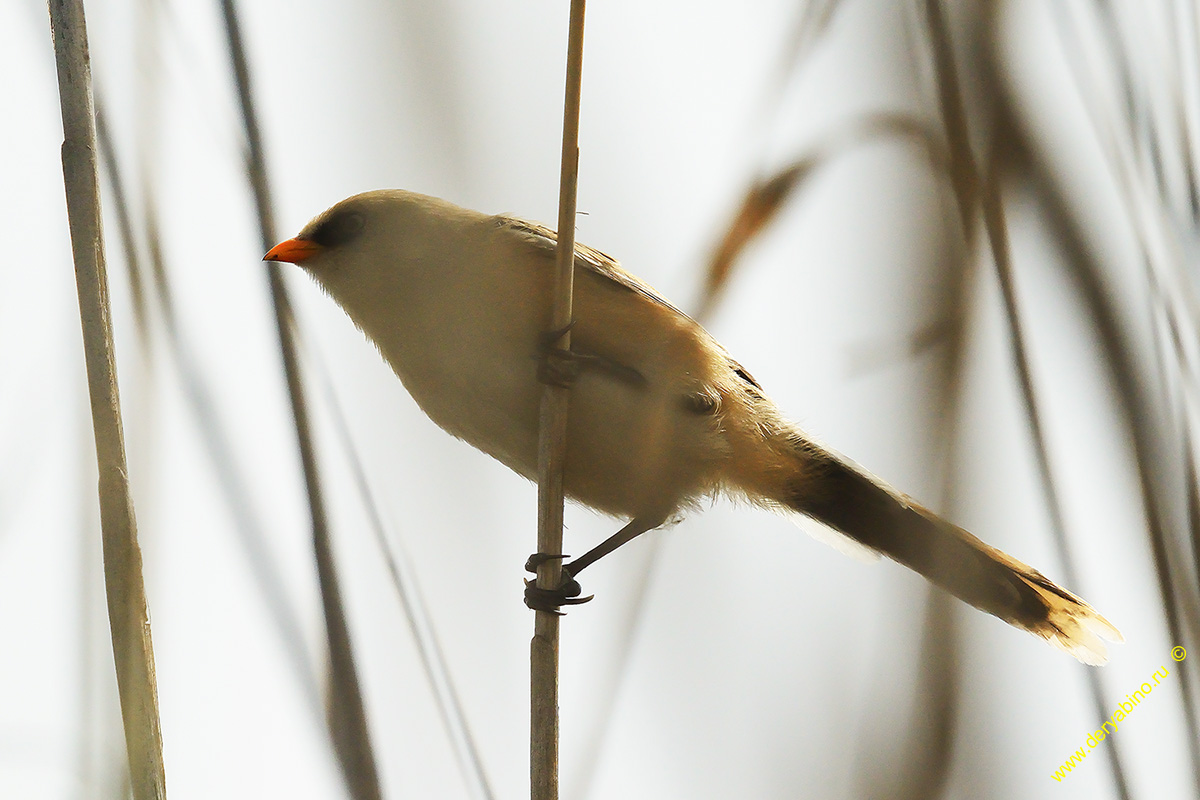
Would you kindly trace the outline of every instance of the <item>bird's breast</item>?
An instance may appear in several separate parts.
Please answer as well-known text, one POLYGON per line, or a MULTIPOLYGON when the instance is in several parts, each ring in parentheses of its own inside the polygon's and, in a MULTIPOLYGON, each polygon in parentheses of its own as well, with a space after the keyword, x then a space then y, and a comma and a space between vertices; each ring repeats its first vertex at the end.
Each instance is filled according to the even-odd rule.
POLYGON ((537 380, 537 340, 542 323, 529 304, 498 287, 493 292, 479 282, 428 296, 412 296, 391 320, 380 320, 376 330, 368 332, 421 409, 441 428, 495 457, 522 475, 532 477, 535 472, 540 385, 537 380))

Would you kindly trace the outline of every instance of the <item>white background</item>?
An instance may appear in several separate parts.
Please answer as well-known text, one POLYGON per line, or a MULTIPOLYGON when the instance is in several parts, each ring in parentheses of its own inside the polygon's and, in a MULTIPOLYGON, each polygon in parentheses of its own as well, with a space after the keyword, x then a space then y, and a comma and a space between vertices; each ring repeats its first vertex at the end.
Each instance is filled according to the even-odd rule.
MULTIPOLYGON (((173 351, 157 309, 139 337, 111 192, 105 196, 106 235, 127 443, 152 615, 169 792, 172 798, 335 798, 345 792, 322 725, 323 636, 305 506, 243 155, 242 133, 217 3, 123 1, 87 4, 96 91, 108 115, 138 231, 156 207, 181 340, 173 351), (198 408, 215 420, 227 451, 216 454, 197 423, 198 408)), ((906 774, 906 744, 924 735, 930 673, 920 651, 928 591, 923 580, 888 561, 864 566, 810 540, 784 519, 722 501, 670 530, 646 535, 586 574, 596 602, 569 613, 562 627, 562 774, 564 798, 885 798, 906 774)), ((962 405, 947 411, 939 385, 945 345, 911 352, 910 339, 940 322, 961 236, 949 186, 913 143, 879 138, 831 156, 746 254, 709 328, 807 431, 1006 551, 1061 580, 989 258, 972 269, 962 405)), ((119 797, 123 756, 102 590, 92 444, 58 154, 62 135, 45 7, 18 0, 0 5, 0 798, 119 797)), ((300 273, 291 273, 337 550, 378 761, 387 797, 471 797, 356 488, 337 420, 344 418, 392 543, 405 552, 496 797, 527 795, 529 611, 521 604, 522 563, 534 546, 535 487, 431 425, 350 321, 300 273)), ((784 2, 688 3, 669 0, 595 0, 587 11, 578 238, 613 255, 687 309, 696 306, 704 263, 752 179, 785 166, 855 121, 882 111, 908 112, 939 127, 921 12, 901 1, 846 1, 799 67, 786 59, 801 6, 784 2)), ((367 189, 403 186, 469 207, 555 220, 567 2, 255 2, 240 6, 282 239, 339 198, 367 189)), ((1192 797, 1178 672, 1164 621, 1132 459, 1096 339, 1032 200, 1016 186, 1008 206, 1018 286, 1049 443, 1083 595, 1126 634, 1101 675, 1109 710, 1162 665, 1172 674, 1087 761, 1059 783, 1050 776, 1099 724, 1081 664, 1004 624, 957 603, 959 677, 946 797, 1117 797, 1105 759, 1119 746, 1133 797, 1192 797)), ((1136 233, 1053 15, 1040 3, 1013 0, 1000 16, 1009 80, 1125 297, 1135 344, 1149 342, 1136 233)), ((610 534, 620 522, 569 507, 567 551, 578 554, 610 534)), ((1146 14, 1147 42, 1164 19, 1146 14)))

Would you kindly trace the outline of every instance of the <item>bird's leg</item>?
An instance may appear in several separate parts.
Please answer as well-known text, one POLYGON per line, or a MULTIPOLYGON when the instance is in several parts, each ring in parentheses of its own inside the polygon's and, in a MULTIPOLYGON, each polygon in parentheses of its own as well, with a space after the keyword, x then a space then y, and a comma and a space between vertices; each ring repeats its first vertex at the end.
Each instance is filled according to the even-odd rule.
MULTIPOLYGON (((573 319, 567 326, 541 335, 539 342, 539 362, 537 376, 540 382, 569 389, 584 368, 596 369, 618 380, 640 388, 646 386, 646 379, 638 370, 602 356, 577 352, 557 345, 576 323, 573 319)), ((536 580, 525 582, 525 604, 532 609, 558 613, 559 606, 581 604, 591 600, 593 596, 581 597, 582 588, 572 575, 644 532, 661 524, 662 518, 643 520, 635 518, 617 533, 576 561, 562 567, 562 578, 558 588, 546 589, 537 586, 536 580)), ((540 565, 550 560, 566 558, 560 554, 535 553, 527 559, 526 570, 535 573, 540 565)))
MULTIPOLYGON (((566 326, 541 334, 538 343, 538 363, 537 378, 542 383, 568 389, 577 379, 580 369, 579 362, 570 350, 556 346, 575 324, 573 318, 566 326)), ((564 570, 559 586, 553 589, 543 589, 537 585, 537 579, 525 581, 525 603, 531 609, 558 613, 557 608, 562 605, 579 604, 589 601, 591 597, 579 597, 582 591, 580 585, 564 570)), ((563 554, 534 553, 527 560, 525 567, 526 571, 536 574, 540 565, 552 560, 566 558, 563 554)))
MULTIPOLYGON (((558 606, 579 604, 591 600, 593 596, 579 597, 583 589, 574 577, 585 568, 640 535, 659 526, 665 521, 665 517, 655 515, 647 517, 635 517, 616 533, 577 559, 562 566, 562 582, 558 588, 549 590, 538 588, 535 581, 526 581, 525 604, 534 610, 556 611, 558 606)), ((540 564, 551 559, 566 557, 562 555, 532 554, 526 564, 526 570, 534 573, 540 564)))
POLYGON ((563 566, 563 571, 573 576, 577 575, 584 569, 638 536, 663 524, 666 520, 665 516, 654 515, 647 517, 635 517, 616 533, 580 557, 563 566))

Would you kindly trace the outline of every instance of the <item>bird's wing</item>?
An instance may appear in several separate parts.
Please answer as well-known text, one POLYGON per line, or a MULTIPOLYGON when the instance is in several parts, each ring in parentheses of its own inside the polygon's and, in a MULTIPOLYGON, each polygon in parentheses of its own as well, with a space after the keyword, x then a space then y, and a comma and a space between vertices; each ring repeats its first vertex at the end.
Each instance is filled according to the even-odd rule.
MULTIPOLYGON (((584 269, 618 287, 635 293, 683 317, 689 316, 669 302, 651 286, 621 268, 617 260, 600 251, 577 242, 575 246, 575 267, 584 269)), ((516 233, 529 244, 553 257, 557 247, 557 232, 537 223, 506 215, 495 217, 497 226, 516 233)))
MULTIPOLYGON (((616 259, 598 250, 577 242, 575 246, 575 264, 611 287, 634 293, 642 298, 660 306, 700 327, 691 317, 666 299, 650 285, 621 268, 616 259)), ((494 218, 497 226, 516 234, 533 247, 553 258, 557 247, 557 232, 535 222, 507 215, 501 215, 494 218)), ((737 377, 757 395, 762 387, 745 368, 726 353, 728 365, 737 377)), ((712 344, 724 351, 714 340, 712 344)))

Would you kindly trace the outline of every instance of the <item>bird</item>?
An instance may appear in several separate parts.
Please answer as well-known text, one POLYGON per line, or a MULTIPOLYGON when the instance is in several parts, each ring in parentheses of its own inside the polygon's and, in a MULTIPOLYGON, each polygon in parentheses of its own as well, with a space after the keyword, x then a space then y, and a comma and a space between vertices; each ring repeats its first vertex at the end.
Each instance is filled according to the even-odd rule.
MULTIPOLYGON (((868 557, 887 556, 960 599, 1094 666, 1108 661, 1104 640, 1122 642, 1122 634, 1090 605, 1035 570, 939 516, 839 454, 825 447, 785 418, 757 380, 704 328, 605 253, 576 243, 570 349, 555 347, 563 331, 549 332, 557 237, 553 229, 507 214, 490 215, 407 190, 387 189, 361 193, 336 203, 265 255, 263 261, 290 262, 305 270, 377 348, 421 409, 434 423, 532 481, 537 479, 540 399, 547 381, 570 385, 563 490, 572 500, 628 522, 615 535, 563 567, 564 581, 557 590, 539 590, 527 582, 526 604, 549 611, 582 600, 576 578, 581 570, 632 539, 693 511, 706 499, 724 495, 791 515, 868 557)), ((560 555, 535 553, 526 568, 560 555)))

